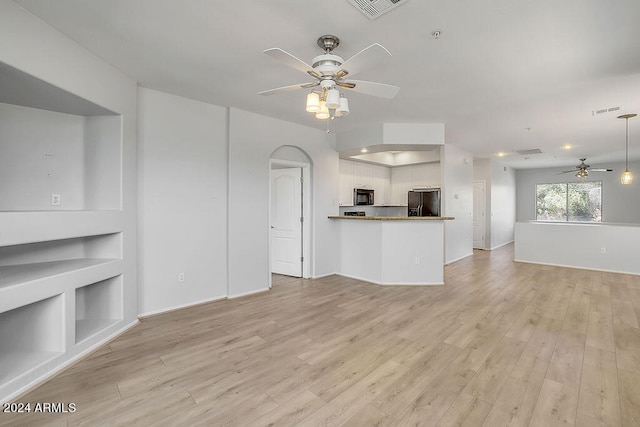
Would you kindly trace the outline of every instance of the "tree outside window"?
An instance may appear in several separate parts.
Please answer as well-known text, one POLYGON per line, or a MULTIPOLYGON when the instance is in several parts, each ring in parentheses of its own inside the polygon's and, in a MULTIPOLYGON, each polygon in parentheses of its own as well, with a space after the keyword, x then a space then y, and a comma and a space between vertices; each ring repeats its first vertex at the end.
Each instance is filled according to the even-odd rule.
POLYGON ((582 222, 601 222, 602 196, 602 181, 596 182, 586 182, 543 184, 536 185, 536 219, 540 221, 559 221, 582 222))

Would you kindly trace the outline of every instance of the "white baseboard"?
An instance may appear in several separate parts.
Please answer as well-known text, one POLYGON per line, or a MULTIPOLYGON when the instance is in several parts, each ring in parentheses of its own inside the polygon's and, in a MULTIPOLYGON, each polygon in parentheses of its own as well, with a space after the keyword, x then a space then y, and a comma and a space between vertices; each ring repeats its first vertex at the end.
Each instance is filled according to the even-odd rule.
POLYGON ((472 252, 468 254, 453 260, 445 262, 444 266, 445 265, 449 265, 456 262, 466 258, 473 255, 473 252, 472 252))
POLYGON ((223 300, 228 297, 222 296, 215 297, 206 299, 187 303, 175 306, 167 307, 160 309, 138 314, 138 318, 144 318, 155 315, 167 313, 173 311, 191 307, 208 303, 223 300))
POLYGON ((328 277, 339 274, 334 272, 332 273, 331 273, 320 275, 313 276, 312 279, 319 279, 328 277))
POLYGON ((380 286, 390 286, 388 287, 397 286, 441 286, 445 284, 443 283, 390 283, 376 282, 363 278, 355 276, 337 273, 336 275, 369 283, 380 286))
POLYGON ((605 269, 596 268, 581 266, 568 265, 560 264, 548 263, 529 261, 514 259, 514 262, 518 262, 523 263, 549 266, 585 270, 590 271, 594 271, 611 273, 626 274, 631 275, 640 276, 640 273, 636 272, 632 272, 620 271, 605 269))
POLYGON ((263 288, 265 289, 254 290, 256 291, 251 291, 243 293, 230 295, 225 298, 229 299, 234 299, 259 293, 265 292, 270 290, 270 288, 263 288))
POLYGON ((515 240, 511 240, 511 241, 506 242, 497 246, 491 248, 491 250, 494 250, 504 246, 508 245, 515 242, 513 241, 515 240))

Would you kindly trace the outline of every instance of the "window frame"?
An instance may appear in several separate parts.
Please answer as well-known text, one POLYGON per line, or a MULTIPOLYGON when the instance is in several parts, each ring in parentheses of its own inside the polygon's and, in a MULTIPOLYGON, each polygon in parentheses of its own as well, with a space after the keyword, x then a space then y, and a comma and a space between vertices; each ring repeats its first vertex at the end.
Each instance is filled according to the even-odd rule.
POLYGON ((602 180, 584 181, 549 182, 538 183, 534 184, 534 211, 535 221, 546 222, 572 223, 579 224, 601 224, 603 216, 603 189, 604 185, 602 180), (574 184, 580 184, 583 183, 599 183, 600 189, 600 221, 569 221, 569 185, 574 184), (564 185, 566 189, 565 194, 565 209, 564 220, 550 220, 538 219, 538 186, 542 185, 564 185))

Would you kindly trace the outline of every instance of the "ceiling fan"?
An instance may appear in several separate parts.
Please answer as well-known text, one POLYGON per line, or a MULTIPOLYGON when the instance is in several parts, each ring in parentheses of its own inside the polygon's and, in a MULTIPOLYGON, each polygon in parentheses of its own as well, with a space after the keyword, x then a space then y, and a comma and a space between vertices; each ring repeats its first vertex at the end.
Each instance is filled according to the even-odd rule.
POLYGON ((576 176, 582 178, 588 176, 589 172, 610 172, 614 169, 605 168, 601 168, 593 169, 589 165, 585 163, 586 158, 580 158, 581 163, 574 168, 576 169, 560 172, 560 174, 576 172, 576 176))
MULTIPOLYGON (((318 102, 326 102, 327 106, 336 113, 340 113, 340 98, 344 98, 344 95, 339 93, 339 88, 351 91, 384 98, 391 98, 395 97, 400 88, 396 86, 375 82, 349 79, 354 75, 391 56, 390 52, 380 44, 374 43, 354 55, 345 61, 342 57, 333 54, 333 50, 340 44, 339 38, 333 35, 323 35, 317 39, 317 45, 324 50, 324 53, 313 58, 312 65, 308 64, 291 54, 279 48, 270 48, 263 52, 282 63, 307 74, 314 80, 310 82, 300 83, 259 92, 260 95, 271 95, 298 89, 310 89, 319 96, 318 102)), ((307 111, 316 112, 309 109, 309 97, 307 103, 307 111)), ((348 114, 348 105, 346 111, 348 114)))

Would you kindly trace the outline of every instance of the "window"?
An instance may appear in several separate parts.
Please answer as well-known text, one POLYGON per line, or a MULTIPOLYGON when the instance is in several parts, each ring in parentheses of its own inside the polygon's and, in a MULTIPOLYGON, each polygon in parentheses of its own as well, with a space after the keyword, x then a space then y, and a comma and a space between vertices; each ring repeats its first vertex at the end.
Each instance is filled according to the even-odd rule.
POLYGON ((586 182, 543 184, 536 184, 536 219, 539 221, 559 221, 582 222, 601 222, 601 217, 602 181, 596 182, 586 182))

